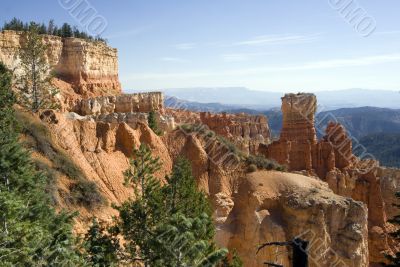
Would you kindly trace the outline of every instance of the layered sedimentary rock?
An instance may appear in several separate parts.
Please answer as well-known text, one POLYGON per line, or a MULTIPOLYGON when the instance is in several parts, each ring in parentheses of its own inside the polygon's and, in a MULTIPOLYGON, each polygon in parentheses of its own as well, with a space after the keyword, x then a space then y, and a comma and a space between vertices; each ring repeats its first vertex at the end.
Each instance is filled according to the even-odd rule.
POLYGON ((315 114, 317 107, 317 103, 315 95, 311 94, 286 94, 282 99, 282 107, 281 107, 283 118, 283 125, 280 136, 280 140, 285 141, 301 141, 313 143, 317 141, 315 128, 314 123, 315 114))
POLYGON ((353 154, 352 149, 352 140, 347 134, 343 126, 338 123, 333 122, 329 122, 326 128, 324 138, 318 141, 316 135, 315 123, 316 101, 315 95, 311 94, 287 94, 282 99, 282 106, 283 120, 282 131, 278 140, 269 145, 260 147, 260 153, 281 163, 287 165, 290 170, 295 171, 306 170, 310 172, 315 173, 320 177, 325 178, 326 174, 333 171, 337 168, 341 170, 357 165, 367 169, 371 169, 376 166, 376 162, 367 160, 363 161, 358 160, 353 154))
MULTIPOLYGON (((74 38, 63 38, 55 36, 43 35, 43 42, 48 45, 47 54, 47 60, 49 64, 55 71, 57 76, 64 81, 70 83, 78 94, 88 96, 117 94, 121 93, 121 86, 118 77, 118 65, 117 50, 108 46, 101 42, 95 42, 74 38)), ((4 62, 9 68, 13 69, 18 66, 18 51, 26 40, 26 34, 21 32, 9 31, 2 31, 0 34, 0 61, 4 62)))
MULTIPOLYGON (((170 132, 161 137, 157 136, 144 121, 145 113, 123 113, 124 119, 113 117, 116 113, 93 116, 81 116, 75 113, 59 113, 52 111, 43 111, 40 118, 51 133, 51 139, 82 172, 87 179, 96 183, 100 191, 108 202, 105 206, 95 210, 88 210, 82 207, 71 206, 66 197, 60 197, 60 207, 72 210, 78 209, 80 213, 78 220, 77 231, 81 233, 89 223, 92 216, 96 216, 103 220, 109 221, 117 213, 107 204, 116 203, 120 203, 133 195, 132 189, 124 186, 124 171, 129 168, 129 159, 132 155, 133 148, 137 148, 142 142, 150 147, 154 156, 159 157, 162 163, 162 168, 155 175, 164 183, 165 175, 171 173, 172 163, 179 157, 184 156, 190 159, 193 169, 193 173, 201 189, 209 194, 214 202, 219 201, 221 207, 219 216, 227 216, 233 205, 230 197, 237 188, 238 177, 243 171, 241 163, 229 153, 228 148, 218 143, 217 139, 208 139, 204 136, 187 134, 178 129, 170 132)), ((58 191, 67 196, 68 181, 62 181, 58 191)), ((40 151, 34 153, 39 155, 40 151)))
POLYGON ((213 131, 217 134, 227 138, 236 144, 240 149, 249 153, 256 153, 260 143, 265 144, 270 143, 270 133, 267 118, 261 115, 256 115, 254 116, 242 113, 238 114, 226 114, 228 113, 215 114, 207 112, 200 112, 200 118, 201 122, 209 127, 209 129, 213 131))
MULTIPOLYGON (((144 143, 150 147, 154 155, 159 157, 163 163, 161 170, 156 175, 163 183, 165 175, 171 171, 172 163, 179 157, 184 156, 190 160, 194 176, 200 188, 209 195, 214 207, 214 217, 218 231, 217 240, 220 245, 236 249, 245 262, 245 266, 262 266, 262 262, 267 261, 286 263, 290 262, 290 250, 285 252, 268 249, 255 256, 257 245, 263 242, 287 241, 298 235, 308 240, 318 242, 310 249, 318 263, 310 266, 329 266, 324 264, 329 261, 344 262, 350 266, 364 266, 368 255, 366 240, 366 209, 362 204, 333 194, 326 184, 316 179, 294 174, 268 171, 256 172, 250 175, 245 174, 246 165, 232 153, 229 148, 212 135, 206 133, 185 131, 179 128, 160 137, 154 134, 145 123, 141 122, 143 113, 125 113, 125 122, 118 117, 114 117, 115 113, 86 116, 81 116, 75 113, 62 114, 51 112, 42 112, 41 118, 50 131, 54 141, 82 171, 87 179, 95 182, 109 204, 121 202, 134 194, 131 190, 123 185, 123 173, 129 166, 129 158, 132 154, 132 149, 144 143), (131 116, 133 123, 127 123, 126 118, 131 116), (323 252, 317 249, 322 248, 323 252)), ((107 204, 95 210, 87 210, 61 201, 60 207, 80 211, 76 230, 81 233, 89 223, 91 217, 95 216, 103 220, 109 220, 117 213, 107 204)), ((61 180, 58 191, 67 196, 68 182, 61 180)))
POLYGON ((163 94, 159 92, 150 92, 148 93, 125 94, 114 96, 106 96, 84 99, 77 101, 74 106, 69 109, 75 112, 89 120, 109 122, 124 122, 134 126, 137 121, 147 124, 148 113, 154 111, 158 125, 161 131, 168 132, 175 129, 175 122, 173 117, 166 114, 164 114, 163 99, 163 94))
POLYGON ((385 261, 382 252, 393 248, 388 233, 391 227, 387 222, 387 213, 393 214, 393 209, 387 209, 385 199, 392 199, 388 196, 393 193, 396 184, 400 182, 400 176, 396 176, 394 171, 389 171, 381 168, 377 162, 367 157, 368 153, 364 152, 364 159, 360 159, 353 155, 353 147, 351 138, 347 134, 343 126, 334 122, 328 123, 324 137, 318 141, 315 134, 314 117, 316 109, 316 97, 311 94, 287 94, 282 99, 283 124, 280 139, 269 145, 260 147, 259 152, 264 155, 288 166, 290 171, 305 171, 310 175, 316 175, 328 183, 330 188, 337 194, 368 204, 369 250, 371 264, 385 261))
POLYGON ((237 250, 245 266, 262 267, 267 262, 288 266, 292 266, 290 262, 291 251, 288 246, 279 247, 275 246, 266 247, 256 254, 257 248, 260 244, 271 242, 286 242, 298 237, 308 241, 309 266, 313 267, 336 266, 363 267, 368 266, 367 216, 367 210, 364 204, 335 194, 328 188, 327 184, 317 179, 295 174, 263 171, 253 173, 247 176, 240 185, 238 193, 234 196, 235 204, 225 223, 218 227, 217 240, 220 244, 237 250))
MULTIPOLYGON (((41 119, 49 130, 53 145, 58 147, 65 155, 82 173, 87 180, 96 183, 97 187, 106 200, 105 204, 96 210, 89 210, 85 207, 72 205, 68 201, 68 184, 75 178, 57 180, 59 196, 59 207, 71 210, 79 210, 80 214, 76 228, 78 232, 83 231, 90 223, 90 218, 94 216, 106 221, 110 221, 112 216, 117 214, 116 210, 111 207, 112 203, 121 203, 133 195, 133 188, 124 186, 124 173, 129 167, 129 159, 132 155, 133 149, 145 143, 150 149, 155 157, 159 157, 163 164, 161 169, 155 175, 163 182, 166 174, 170 173, 172 166, 172 161, 164 142, 144 123, 138 120, 128 124, 124 122, 100 120, 96 121, 71 113, 65 114, 45 111, 41 115, 41 119)), ((36 154, 42 157, 39 150, 36 154)), ((49 157, 49 161, 54 160, 49 157)))
POLYGON ((85 99, 81 100, 73 109, 74 111, 83 116, 90 115, 96 115, 114 113, 144 112, 148 112, 155 111, 163 112, 164 102, 163 94, 160 92, 152 92, 148 93, 125 94, 113 96, 105 96, 93 98, 85 99))
MULTIPOLYGON (((20 48, 26 41, 26 35, 21 32, 9 31, 2 31, 0 34, 0 59, 5 65, 11 69, 17 69, 19 61, 18 54, 20 48)), ((55 67, 58 63, 60 59, 62 53, 63 47, 62 38, 60 37, 48 35, 43 35, 43 40, 46 45, 48 45, 46 56, 47 61, 51 66, 55 67)))
POLYGON ((185 110, 171 109, 166 109, 166 114, 167 114, 175 118, 175 122, 179 125, 190 124, 204 125, 210 130, 215 132, 217 134, 226 138, 232 142, 241 150, 247 153, 257 154, 259 144, 268 144, 270 141, 270 132, 267 117, 260 115, 249 115, 244 113, 232 114, 224 113, 194 112, 185 110))
POLYGON ((165 108, 165 113, 173 117, 174 117, 176 123, 180 125, 189 124, 201 124, 200 115, 200 114, 201 113, 188 110, 178 109, 165 108))

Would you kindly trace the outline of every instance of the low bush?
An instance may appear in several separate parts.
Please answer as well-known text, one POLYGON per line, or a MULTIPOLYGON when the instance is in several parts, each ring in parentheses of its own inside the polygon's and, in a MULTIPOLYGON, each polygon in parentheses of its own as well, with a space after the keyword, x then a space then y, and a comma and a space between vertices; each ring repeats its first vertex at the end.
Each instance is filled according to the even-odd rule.
POLYGON ((273 170, 282 171, 286 171, 286 167, 283 165, 281 165, 275 161, 270 159, 268 159, 261 155, 249 155, 248 157, 247 155, 246 162, 247 164, 256 166, 258 169, 273 170))
POLYGON ((257 166, 254 164, 250 164, 247 169, 247 173, 248 171, 249 173, 257 171, 257 166))
POLYGON ((71 184, 70 188, 69 186, 70 191, 71 201, 75 204, 82 205, 89 208, 94 208, 102 204, 103 204, 104 200, 102 196, 99 194, 97 186, 94 182, 89 181, 85 180, 80 180, 75 183, 71 184))
POLYGON ((34 144, 30 144, 29 148, 35 150, 44 155, 47 159, 51 160, 53 166, 49 166, 48 164, 38 161, 36 161, 37 168, 45 173, 48 178, 48 184, 47 189, 52 195, 52 199, 56 202, 57 187, 56 182, 58 179, 58 172, 61 173, 74 180, 74 186, 71 187, 71 196, 70 202, 84 205, 88 208, 94 208, 95 206, 104 202, 103 197, 99 191, 96 184, 88 181, 86 177, 81 170, 70 158, 66 153, 55 144, 51 134, 45 125, 27 113, 19 110, 16 114, 19 122, 21 123, 23 133, 32 137, 37 142, 34 144), (82 199, 86 197, 88 198, 86 200, 82 199))

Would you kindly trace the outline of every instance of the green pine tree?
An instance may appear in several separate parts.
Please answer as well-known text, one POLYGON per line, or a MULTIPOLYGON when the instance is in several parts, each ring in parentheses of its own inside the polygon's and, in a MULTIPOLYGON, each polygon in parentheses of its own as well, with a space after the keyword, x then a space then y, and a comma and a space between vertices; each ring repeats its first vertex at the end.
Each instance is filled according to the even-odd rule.
MULTIPOLYGON (((396 255, 385 255, 386 257, 390 262, 390 264, 386 264, 383 266, 392 267, 400 266, 400 252, 398 252, 394 254, 396 255)), ((400 214, 398 215, 397 215, 393 218, 389 220, 389 222, 399 227, 400 225, 400 214)), ((392 233, 391 234, 391 235, 399 244, 400 240, 400 227, 399 229, 392 233)), ((400 199, 400 192, 397 192, 396 195, 396 197, 399 201, 400 199)), ((392 204, 396 207, 400 209, 400 204, 392 204)))
POLYGON ((100 224, 96 218, 92 218, 92 224, 85 237, 83 246, 85 251, 88 255, 89 261, 92 266, 100 267, 117 266, 118 264, 118 255, 121 249, 120 244, 118 239, 114 233, 109 233, 109 230, 100 224))
POLYGON ((219 267, 242 267, 243 265, 243 263, 240 258, 237 254, 236 250, 233 250, 233 252, 231 252, 228 254, 226 256, 218 266, 219 267))
POLYGON ((56 214, 53 208, 49 206, 50 201, 45 192, 47 179, 43 174, 36 171, 29 154, 19 143, 19 130, 14 111, 14 106, 16 99, 11 89, 11 73, 0 63, 0 211, 0 266, 66 266, 83 265, 81 258, 75 250, 74 240, 72 236, 72 215, 64 213, 56 214))
MULTIPOLYGON (((174 214, 180 213, 189 218, 196 218, 205 213, 211 218, 212 212, 210 202, 205 194, 199 190, 195 179, 192 174, 192 169, 190 163, 186 158, 179 157, 173 167, 173 170, 171 176, 167 178, 168 185, 163 187, 163 193, 166 203, 166 210, 171 217, 174 214)), ((202 238, 211 239, 215 234, 213 222, 210 219, 207 223, 207 235, 202 238)))
POLYGON ((155 133, 158 135, 161 135, 162 133, 163 132, 159 129, 156 117, 156 113, 154 111, 150 111, 148 115, 148 124, 149 126, 153 131, 155 133))
POLYGON ((131 162, 132 167, 125 173, 126 183, 133 186, 136 194, 136 199, 128 201, 118 208, 120 215, 119 227, 124 238, 127 242, 127 247, 132 261, 137 260, 143 261, 146 266, 214 266, 226 256, 226 250, 217 249, 213 241, 215 232, 211 217, 211 208, 206 196, 203 192, 198 191, 195 180, 191 173, 191 167, 188 161, 182 158, 177 160, 170 178, 167 177, 167 184, 162 187, 160 183, 153 175, 160 168, 160 161, 151 156, 151 151, 143 144, 139 149, 134 151, 134 158, 131 162), (186 247, 171 246, 171 242, 188 244, 186 247))
POLYGON ((57 108, 58 104, 55 104, 55 97, 58 92, 51 83, 52 76, 51 73, 51 69, 46 59, 47 46, 43 42, 42 38, 39 33, 40 29, 38 24, 31 23, 28 31, 26 34, 26 41, 21 48, 19 54, 20 60, 21 58, 20 67, 23 73, 18 77, 16 85, 19 93, 18 98, 20 105, 33 112, 36 112, 40 109, 53 108, 57 108))
POLYGON ((153 254, 153 248, 150 241, 154 238, 152 231, 162 218, 164 213, 162 208, 163 202, 161 192, 161 183, 154 177, 154 173, 160 168, 161 164, 158 158, 153 158, 150 150, 146 145, 142 144, 138 150, 134 150, 134 159, 131 160, 131 168, 125 172, 125 184, 133 186, 135 193, 136 199, 127 201, 121 206, 117 208, 120 213, 120 227, 123 235, 127 242, 127 246, 130 253, 132 255, 131 260, 134 261, 139 260, 144 262, 145 266, 149 266, 151 262, 151 258, 153 254))
POLYGON ((155 231, 156 238, 152 240, 154 244, 158 249, 154 251, 153 260, 153 266, 177 267, 192 266, 215 266, 222 261, 228 252, 226 249, 215 249, 210 239, 203 239, 208 233, 207 225, 210 220, 209 216, 204 213, 202 215, 195 218, 188 218, 182 214, 178 213, 173 215, 165 223, 159 224, 155 231))

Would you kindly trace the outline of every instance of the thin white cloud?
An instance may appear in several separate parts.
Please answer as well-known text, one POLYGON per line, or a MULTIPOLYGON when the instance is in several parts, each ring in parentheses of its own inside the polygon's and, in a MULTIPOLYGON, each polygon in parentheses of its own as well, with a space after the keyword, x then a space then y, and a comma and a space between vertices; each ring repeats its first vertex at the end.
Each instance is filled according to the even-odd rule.
POLYGON ((271 55, 271 53, 233 53, 231 54, 225 54, 221 55, 222 59, 226 62, 239 62, 248 61, 257 57, 268 55, 271 55))
POLYGON ((147 31, 152 27, 150 26, 144 26, 133 29, 124 31, 116 32, 112 34, 105 36, 106 39, 111 39, 127 37, 138 35, 147 31))
POLYGON ((182 63, 187 62, 187 60, 181 58, 173 57, 165 57, 161 58, 161 61, 169 62, 173 62, 182 63))
POLYGON ((375 32, 372 34, 377 35, 387 35, 396 34, 400 34, 400 30, 394 30, 392 31, 385 31, 375 32))
POLYGON ((290 44, 299 43, 310 42, 315 40, 318 39, 318 38, 320 34, 311 34, 309 35, 267 35, 257 36, 251 39, 233 43, 232 45, 235 46, 261 46, 265 45, 282 44, 290 44))
POLYGON ((386 54, 374 56, 368 56, 349 59, 334 59, 319 61, 309 62, 299 65, 278 66, 268 67, 263 67, 240 69, 230 70, 218 72, 214 71, 213 72, 207 71, 186 72, 176 73, 135 73, 125 79, 126 81, 133 80, 162 79, 175 79, 199 77, 231 76, 238 76, 260 74, 272 72, 297 71, 306 70, 315 70, 324 69, 368 66, 387 63, 400 62, 400 53, 395 53, 393 54, 386 54))
POLYGON ((182 43, 174 45, 175 48, 179 50, 190 50, 196 47, 196 44, 194 43, 182 43))

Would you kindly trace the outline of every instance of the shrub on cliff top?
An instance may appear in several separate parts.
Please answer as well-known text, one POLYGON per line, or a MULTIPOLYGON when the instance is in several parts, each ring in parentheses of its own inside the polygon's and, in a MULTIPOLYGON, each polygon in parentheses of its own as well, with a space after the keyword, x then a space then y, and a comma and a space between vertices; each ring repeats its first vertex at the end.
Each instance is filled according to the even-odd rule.
POLYGON ((250 165, 255 165, 258 169, 273 170, 282 171, 286 171, 286 167, 283 165, 281 165, 275 161, 270 159, 268 159, 261 155, 248 155, 246 159, 246 163, 250 165))

